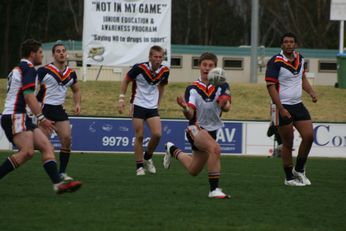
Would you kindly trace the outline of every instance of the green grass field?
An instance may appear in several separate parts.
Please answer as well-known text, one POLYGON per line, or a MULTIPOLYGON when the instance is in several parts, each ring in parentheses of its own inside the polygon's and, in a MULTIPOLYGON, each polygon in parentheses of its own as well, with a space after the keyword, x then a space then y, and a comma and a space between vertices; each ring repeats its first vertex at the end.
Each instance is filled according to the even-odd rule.
MULTIPOLYGON (((308 163, 308 174, 313 184, 309 187, 289 187, 283 185, 283 173, 281 167, 281 160, 277 158, 231 156, 222 158, 222 172, 221 187, 233 196, 230 200, 207 199, 208 186, 206 170, 196 177, 189 176, 180 164, 175 160, 170 170, 164 170, 161 166, 162 156, 158 155, 154 158, 158 171, 157 175, 135 176, 134 161, 133 155, 91 154, 74 154, 71 159, 68 172, 85 183, 80 191, 68 194, 56 195, 41 165, 38 153, 32 160, 0 181, 0 231, 24 231, 63 230, 69 231, 148 230, 223 230, 246 231, 346 231, 346 170, 346 159, 320 158, 311 158, 308 163)), ((1 161, 8 155, 2 152, 0 156, 1 161)))
MULTIPOLYGON (((80 191, 72 194, 56 195, 40 163, 39 153, 34 159, 4 178, 0 180, 0 231, 75 231, 143 230, 187 230, 191 231, 200 230, 267 231, 346 231, 346 159, 320 158, 311 158, 308 163, 308 175, 314 185, 310 187, 294 188, 283 185, 283 173, 280 159, 275 158, 232 156, 222 156, 222 170, 221 187, 233 197, 229 200, 212 200, 207 198, 208 188, 207 174, 205 170, 197 177, 190 177, 176 160, 168 172, 160 166, 162 156, 155 157, 158 174, 135 177, 135 165, 133 155, 105 154, 74 154, 69 165, 68 173, 83 181, 84 185, 80 191)), ((231 84, 232 98, 232 111, 223 115, 225 120, 269 120, 269 98, 264 84, 236 84, 231 84)), ((80 82, 82 91, 82 115, 111 116, 120 116, 116 110, 117 95, 119 94, 119 82, 91 82, 80 82)), ((320 101, 313 105, 305 93, 304 100, 314 121, 346 122, 346 90, 323 86, 315 86, 320 101)), ((171 83, 168 87, 159 112, 163 118, 182 118, 183 114, 175 102, 176 95, 182 95, 187 83, 171 83)), ((0 79, 0 112, 2 111, 6 90, 6 80, 0 79)), ((71 112, 71 93, 66 102, 67 111, 71 112)), ((0 164, 9 153, 0 152, 0 164)))

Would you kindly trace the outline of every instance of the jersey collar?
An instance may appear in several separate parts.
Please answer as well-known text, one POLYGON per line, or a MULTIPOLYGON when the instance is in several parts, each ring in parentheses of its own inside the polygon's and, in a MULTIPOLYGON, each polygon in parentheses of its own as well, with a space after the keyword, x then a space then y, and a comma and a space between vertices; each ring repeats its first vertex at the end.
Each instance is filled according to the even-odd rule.
POLYGON ((32 65, 33 66, 34 66, 31 61, 27 60, 29 59, 24 59, 24 58, 19 61, 24 62, 25 62, 32 65))
MULTIPOLYGON (((282 56, 284 60, 284 61, 288 62, 289 60, 290 59, 286 57, 282 49, 280 52, 280 56, 281 54, 282 56)), ((298 52, 297 51, 293 51, 294 59, 296 59, 298 55, 298 52)))

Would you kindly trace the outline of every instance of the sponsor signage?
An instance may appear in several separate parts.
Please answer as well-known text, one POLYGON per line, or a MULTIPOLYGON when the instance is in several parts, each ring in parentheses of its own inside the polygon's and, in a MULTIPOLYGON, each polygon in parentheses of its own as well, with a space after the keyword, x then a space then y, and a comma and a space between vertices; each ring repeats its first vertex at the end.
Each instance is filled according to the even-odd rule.
MULTIPOLYGON (((76 152, 95 152, 126 153, 133 153, 134 139, 134 131, 132 125, 132 120, 128 118, 109 118, 87 117, 70 117, 72 132, 72 150, 76 152)), ((274 141, 273 137, 267 137, 266 133, 269 126, 269 122, 262 122, 248 121, 244 122, 238 121, 226 121, 224 127, 217 132, 217 141, 221 147, 222 155, 234 154, 257 155, 271 155, 274 147, 274 141)), ((346 157, 346 124, 334 123, 313 123, 314 140, 310 154, 310 156, 331 157, 346 157)), ((191 147, 185 135, 185 130, 188 124, 186 120, 182 120, 162 119, 162 137, 156 152, 165 153, 164 144, 169 141, 174 143, 185 152, 191 153, 191 147)), ((0 150, 9 150, 13 147, 8 141, 3 130, 0 127, 0 150)), ((301 139, 298 132, 294 130, 294 138, 293 155, 297 156, 299 146, 301 139)), ((56 151, 60 150, 60 143, 57 136, 54 132, 50 137, 56 151)), ((148 129, 145 125, 144 141, 142 146, 146 147, 150 140, 150 134, 148 129)))
MULTIPOLYGON (((128 152, 133 153, 134 142, 135 138, 131 119, 92 118, 74 117, 71 118, 72 134, 72 151, 93 152, 128 152)), ((188 124, 186 120, 174 120, 162 119, 162 137, 156 152, 165 152, 164 144, 169 141, 174 143, 185 152, 191 153, 191 147, 185 135, 185 130, 188 124)), ((242 138, 243 134, 242 127, 242 123, 225 122, 225 127, 219 130, 217 134, 217 142, 221 145, 222 154, 227 154, 242 153, 242 138)), ((149 130, 145 125, 145 131, 144 135, 143 146, 146 147, 150 140, 150 135, 149 130)), ((51 139, 56 150, 59 150, 60 144, 56 134, 52 134, 51 139)))
MULTIPOLYGON (((339 157, 346 157, 346 124, 326 123, 313 123, 314 141, 310 152, 310 156, 339 157)), ((246 127, 246 137, 245 144, 246 148, 245 153, 251 155, 271 155, 273 151, 274 145, 274 137, 267 137, 266 134, 269 124, 268 122, 244 122, 246 127)), ((293 155, 296 156, 297 155, 301 139, 297 130, 294 130, 294 136, 293 155)))

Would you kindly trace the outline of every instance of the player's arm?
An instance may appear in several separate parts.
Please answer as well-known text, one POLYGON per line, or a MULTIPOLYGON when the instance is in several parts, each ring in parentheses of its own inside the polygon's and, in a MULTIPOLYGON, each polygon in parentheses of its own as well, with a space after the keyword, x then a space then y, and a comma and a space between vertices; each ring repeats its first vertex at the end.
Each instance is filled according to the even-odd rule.
POLYGON ((24 99, 26 103, 29 107, 32 112, 37 118, 39 125, 40 125, 44 127, 50 131, 54 130, 54 122, 47 119, 46 119, 42 113, 40 105, 34 93, 34 90, 30 89, 24 91, 24 99))
POLYGON ((194 109, 189 106, 186 102, 183 96, 178 96, 176 100, 179 106, 183 108, 182 109, 184 115, 186 119, 191 120, 193 117, 195 112, 194 109))
POLYGON ((302 79, 302 84, 303 90, 309 94, 312 100, 312 102, 316 103, 318 99, 317 95, 311 86, 309 82, 306 77, 306 73, 304 72, 302 79))
POLYGON ((231 107, 231 97, 228 95, 222 95, 218 97, 217 101, 220 107, 223 112, 226 112, 230 111, 231 107))
POLYGON ((163 97, 165 88, 165 84, 159 84, 158 86, 159 96, 158 101, 158 105, 157 105, 159 108, 161 100, 163 97))
POLYGON ((276 108, 283 119, 290 120, 291 116, 289 112, 285 109, 281 103, 279 93, 277 89, 277 85, 279 84, 279 80, 278 80, 280 73, 280 71, 281 67, 279 62, 275 62, 276 56, 274 56, 269 60, 267 64, 267 68, 265 76, 267 76, 265 78, 267 89, 272 101, 276 106, 276 108))
POLYGON ((74 109, 75 114, 78 115, 80 114, 81 108, 81 97, 80 88, 78 82, 77 82, 71 86, 71 89, 73 93, 74 109))
POLYGON ((132 80, 127 76, 122 80, 120 87, 120 91, 118 101, 118 111, 121 115, 124 112, 125 108, 125 97, 127 89, 129 84, 132 80))
POLYGON ((285 109, 281 103, 278 91, 277 92, 276 84, 272 82, 268 81, 267 82, 267 89, 272 101, 276 106, 277 109, 282 117, 286 119, 290 119, 291 117, 290 113, 285 109))

